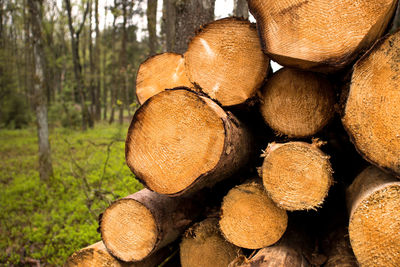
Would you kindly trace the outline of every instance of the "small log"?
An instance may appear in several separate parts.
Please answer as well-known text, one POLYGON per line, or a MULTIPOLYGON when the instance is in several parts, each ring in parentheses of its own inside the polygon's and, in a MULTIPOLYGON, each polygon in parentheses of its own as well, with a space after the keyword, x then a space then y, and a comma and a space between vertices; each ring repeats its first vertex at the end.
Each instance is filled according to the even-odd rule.
POLYGON ((121 261, 113 257, 107 250, 102 241, 101 241, 80 250, 74 253, 69 257, 64 265, 66 267, 72 267, 76 266, 85 267, 146 267, 153 267, 157 266, 165 260, 169 256, 170 252, 169 248, 165 248, 159 251, 150 257, 138 262, 133 262, 129 263, 121 261))
POLYGON ((197 201, 200 201, 198 197, 186 198, 188 197, 181 197, 171 198, 167 196, 160 195, 147 189, 144 189, 134 194, 116 201, 108 207, 102 215, 99 223, 102 239, 109 252, 118 259, 128 262, 135 261, 141 261, 152 254, 159 249, 167 245, 176 240, 200 213, 203 209, 197 201))
POLYGON ((363 0, 359 1, 345 0, 328 1, 324 0, 289 0, 285 1, 267 0, 248 0, 249 9, 257 21, 257 26, 262 42, 264 52, 281 65, 310 70, 327 72, 337 70, 349 65, 357 56, 362 51, 369 48, 379 37, 383 35, 396 9, 397 0, 363 0))
POLYGON ((212 100, 185 89, 177 89, 162 92, 152 97, 136 112, 129 128, 125 147, 127 164, 139 180, 145 184, 148 188, 161 194, 176 195, 196 191, 204 187, 209 187, 233 174, 248 164, 253 154, 253 141, 248 130, 229 112, 226 112, 212 100))
POLYGON ((273 244, 279 240, 286 230, 288 218, 285 210, 281 209, 269 198, 262 185, 259 181, 254 180, 240 185, 230 190, 228 194, 224 197, 221 210, 220 228, 225 238, 230 242, 240 247, 251 249, 256 249, 265 247, 273 244))
POLYGON ((219 230, 218 222, 218 218, 214 217, 210 217, 203 221, 196 224, 187 230, 180 245, 180 251, 181 267, 195 267, 199 266, 206 267, 226 267, 234 259, 241 254, 241 249, 226 241, 219 230))
POLYGON ((136 91, 137 99, 141 105, 150 97, 166 89, 171 89, 177 87, 193 87, 188 78, 186 73, 184 59, 182 55, 169 52, 150 57, 141 64, 138 71, 136 81, 136 91))
POLYGON ((293 137, 305 137, 313 135, 321 130, 330 120, 334 116, 335 95, 333 87, 329 80, 322 76, 311 72, 307 72, 293 69, 283 68, 274 74, 263 87, 261 97, 261 102, 260 109, 266 123, 273 129, 279 133, 293 137))
POLYGON ((265 152, 265 157, 262 169, 263 184, 268 194, 277 205, 287 210, 304 210, 315 209, 321 206, 326 196, 333 181, 332 176, 332 169, 329 161, 329 157, 320 150, 316 144, 310 144, 303 142, 289 142, 281 144, 273 143, 269 144, 265 152))
POLYGON ((347 191, 348 208, 350 212, 349 231, 349 235, 352 248, 357 259, 361 266, 400 266, 400 181, 376 168, 371 165, 359 174, 347 191))
POLYGON ((365 56, 356 63, 352 76, 350 88, 342 121, 353 142, 358 150, 368 161, 381 168, 389 170, 400 177, 400 81, 400 71, 399 65, 400 57, 400 32, 396 32, 395 34, 387 36, 376 44, 365 56))
POLYGON ((248 21, 236 18, 227 18, 215 21, 201 28, 194 38, 190 41, 188 49, 184 56, 188 75, 191 82, 197 84, 202 90, 202 91, 218 101, 224 106, 231 106, 240 104, 253 97, 262 84, 268 72, 269 66, 269 59, 263 54, 255 26, 248 21))

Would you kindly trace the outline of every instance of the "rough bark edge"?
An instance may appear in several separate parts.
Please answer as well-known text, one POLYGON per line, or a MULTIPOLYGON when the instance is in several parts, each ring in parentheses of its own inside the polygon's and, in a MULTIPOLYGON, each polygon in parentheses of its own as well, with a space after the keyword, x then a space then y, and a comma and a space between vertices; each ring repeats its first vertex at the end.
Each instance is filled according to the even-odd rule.
POLYGON ((350 82, 345 89, 342 96, 343 102, 342 102, 344 106, 340 113, 342 124, 344 128, 348 135, 351 142, 354 146, 359 155, 368 162, 379 168, 379 169, 400 179, 400 174, 388 167, 383 166, 376 162, 368 158, 365 153, 360 150, 355 140, 355 137, 351 131, 349 126, 345 122, 344 118, 349 95, 351 90, 352 82, 355 69, 360 65, 362 65, 375 50, 379 50, 388 39, 392 36, 400 33, 400 28, 395 31, 396 32, 386 34, 386 35, 376 41, 369 50, 362 55, 357 61, 352 68, 351 73, 351 77, 350 82))
MULTIPOLYGON (((138 75, 142 66, 148 63, 156 57, 159 56, 166 54, 180 56, 184 59, 184 55, 179 53, 171 52, 161 52, 163 53, 158 53, 147 57, 140 65, 137 71, 136 70, 135 87, 136 88, 137 80, 138 75)), ((135 97, 139 104, 140 105, 142 106, 144 103, 144 101, 142 104, 139 100, 136 89, 135 89, 135 97)), ((189 78, 188 79, 190 82, 189 78)))
MULTIPOLYGON (((257 94, 260 90, 265 84, 270 77, 269 73, 272 71, 271 64, 271 58, 267 55, 268 62, 268 66, 265 74, 263 79, 260 83, 256 88, 254 94, 245 101, 241 103, 236 104, 227 106, 223 106, 220 101, 211 97, 203 91, 202 87, 197 83, 191 80, 188 75, 188 80, 203 94, 218 104, 219 106, 229 108, 235 108, 250 105, 248 106, 254 105, 254 102, 257 102, 258 97, 257 94)), ((257 31, 257 27, 255 23, 250 22, 249 20, 242 17, 232 16, 220 19, 219 19, 200 26, 195 32, 194 36, 189 39, 187 51, 188 51, 193 39, 197 37, 198 35, 207 31, 209 27, 211 27, 213 23, 221 24, 227 21, 247 22, 249 28, 257 31)), ((186 60, 184 61, 185 69, 188 69, 186 60)), ((263 53, 263 47, 261 44, 261 50, 263 53)), ((183 56, 185 56, 186 52, 185 53, 183 56)))
MULTIPOLYGON (((164 194, 173 197, 184 195, 188 195, 197 191, 204 187, 210 187, 223 180, 229 178, 229 176, 248 165, 252 157, 253 145, 249 138, 242 137, 243 141, 247 141, 248 154, 247 161, 242 167, 235 170, 230 170, 228 175, 219 176, 219 171, 223 170, 222 166, 227 163, 229 164, 233 154, 235 153, 225 153, 228 149, 232 152, 230 146, 232 142, 232 134, 228 134, 229 130, 234 128, 232 124, 238 129, 242 129, 240 132, 244 133, 244 135, 250 135, 246 126, 238 121, 236 117, 231 112, 223 110, 227 114, 226 118, 221 118, 224 128, 224 136, 225 136, 223 148, 218 161, 214 168, 200 175, 196 178, 193 181, 188 187, 178 192, 170 194, 164 194)), ((137 120, 137 117, 143 112, 143 108, 142 108, 135 112, 129 127, 125 144, 125 160, 129 152, 129 144, 128 140, 134 124, 137 120)), ((206 97, 213 101, 212 99, 202 92, 199 93, 186 87, 176 87, 178 88, 169 89, 170 91, 181 90, 185 90, 198 96, 200 101, 209 106, 202 97, 206 97)), ((130 169, 135 175, 136 179, 151 191, 156 192, 151 188, 149 187, 143 179, 135 174, 135 169, 127 164, 130 169)), ((141 106, 144 107, 150 103, 154 99, 151 97, 141 106)))
MULTIPOLYGON (((282 58, 291 60, 293 59, 311 65, 311 67, 305 69, 301 67, 301 63, 292 64, 294 67, 302 69, 316 72, 329 73, 333 73, 345 68, 355 62, 359 56, 365 54, 365 52, 371 50, 371 46, 374 47, 374 43, 378 42, 380 38, 382 38, 391 26, 393 22, 394 17, 397 8, 398 0, 394 1, 390 12, 392 13, 389 19, 387 19, 387 24, 382 31, 382 33, 378 36, 377 41, 373 42, 368 46, 362 49, 357 49, 353 52, 347 53, 342 56, 319 62, 315 62, 306 60, 297 59, 292 57, 288 57, 267 52, 267 47, 264 41, 261 33, 265 30, 265 26, 257 22, 257 30, 262 48, 263 52, 267 55, 273 60, 277 62, 277 59, 282 58)), ((247 0, 249 9, 249 12, 253 15, 256 20, 260 17, 260 13, 254 6, 253 0, 247 0)), ((365 41, 365 37, 369 35, 367 34, 361 41, 357 47, 357 48, 362 47, 362 43, 366 42, 365 41)), ((371 27, 370 30, 375 27, 376 24, 371 27)))

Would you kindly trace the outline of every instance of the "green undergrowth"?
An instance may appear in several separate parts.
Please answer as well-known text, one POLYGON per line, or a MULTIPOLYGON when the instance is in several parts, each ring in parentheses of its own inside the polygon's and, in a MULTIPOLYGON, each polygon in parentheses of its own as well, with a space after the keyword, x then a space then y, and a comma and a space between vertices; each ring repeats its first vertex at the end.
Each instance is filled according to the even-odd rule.
POLYGON ((75 131, 62 128, 52 129, 50 137, 54 175, 49 181, 41 181, 38 172, 37 138, 35 128, 19 130, 0 130, 0 265, 16 265, 20 266, 29 265, 28 261, 37 260, 48 266, 59 266, 63 264, 68 256, 79 249, 100 240, 100 236, 97 232, 98 224, 98 216, 112 201, 140 190, 142 186, 134 177, 125 163, 124 156, 124 141, 128 126, 102 124, 85 132, 75 131))

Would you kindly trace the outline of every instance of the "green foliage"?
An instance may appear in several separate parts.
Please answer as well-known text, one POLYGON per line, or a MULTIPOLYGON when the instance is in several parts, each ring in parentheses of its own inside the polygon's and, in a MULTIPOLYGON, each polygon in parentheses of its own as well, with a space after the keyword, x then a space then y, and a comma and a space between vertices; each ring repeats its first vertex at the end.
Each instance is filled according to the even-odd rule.
POLYGON ((7 98, 1 106, 1 110, 0 125, 8 128, 15 129, 19 129, 28 126, 32 120, 32 115, 30 110, 27 104, 24 100, 24 96, 20 94, 10 93, 7 98))
POLYGON ((46 182, 40 180, 37 170, 38 166, 36 129, 32 128, 21 130, 0 130, 0 155, 2 163, 0 167, 0 240, 0 265, 24 265, 24 258, 38 259, 42 263, 53 266, 58 266, 63 264, 68 256, 77 250, 98 241, 100 237, 96 230, 98 226, 97 217, 114 200, 138 191, 142 188, 126 165, 124 158, 124 141, 127 125, 119 126, 99 125, 94 129, 83 132, 77 132, 64 128, 54 128, 51 134, 52 157, 55 174, 51 180, 46 182))

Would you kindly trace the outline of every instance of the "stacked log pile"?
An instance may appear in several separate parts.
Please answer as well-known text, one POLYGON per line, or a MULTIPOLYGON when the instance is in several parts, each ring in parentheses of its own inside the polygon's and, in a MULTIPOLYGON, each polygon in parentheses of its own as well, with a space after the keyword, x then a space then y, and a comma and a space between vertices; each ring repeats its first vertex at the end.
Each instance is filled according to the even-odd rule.
POLYGON ((400 86, 400 32, 386 35, 398 0, 354 1, 298 1, 248 0, 250 11, 258 21, 256 26, 244 19, 228 18, 216 21, 202 27, 191 41, 184 55, 165 53, 149 58, 139 68, 136 87, 138 99, 142 105, 134 116, 128 130, 125 151, 127 165, 146 188, 130 196, 117 200, 104 211, 98 223, 102 241, 75 253, 68 259, 67 266, 173 266, 343 266, 400 266, 400 86), (282 69, 270 76, 270 58, 282 65, 282 69))

